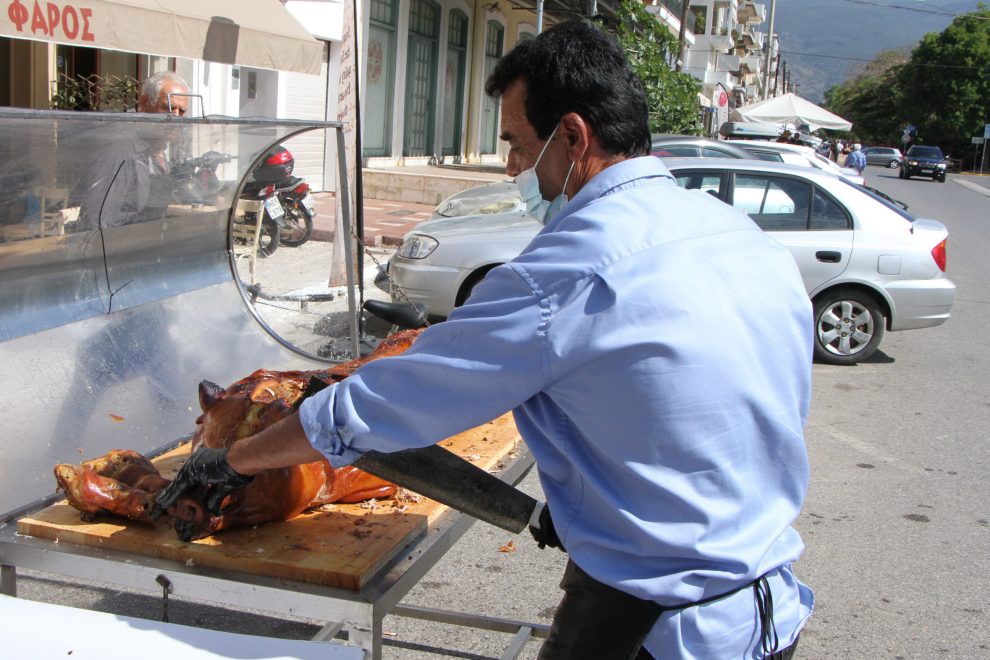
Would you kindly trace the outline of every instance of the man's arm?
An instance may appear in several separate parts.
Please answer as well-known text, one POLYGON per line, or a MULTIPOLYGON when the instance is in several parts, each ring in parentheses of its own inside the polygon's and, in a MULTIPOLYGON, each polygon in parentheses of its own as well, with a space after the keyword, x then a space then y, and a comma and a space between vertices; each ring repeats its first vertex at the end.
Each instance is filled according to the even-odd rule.
POLYGON ((229 449, 219 448, 200 448, 187 459, 172 482, 157 495, 151 516, 154 520, 163 512, 172 508, 181 496, 193 488, 209 486, 205 505, 212 515, 221 515, 220 507, 228 494, 247 485, 256 474, 266 469, 282 468, 321 460, 323 456, 311 446, 298 419, 298 412, 255 434, 236 442, 229 449))
POLYGON ((264 470, 285 467, 318 461, 324 458, 310 443, 299 420, 298 411, 252 436, 243 439, 233 444, 228 453, 227 459, 232 469, 241 474, 253 475, 264 470))

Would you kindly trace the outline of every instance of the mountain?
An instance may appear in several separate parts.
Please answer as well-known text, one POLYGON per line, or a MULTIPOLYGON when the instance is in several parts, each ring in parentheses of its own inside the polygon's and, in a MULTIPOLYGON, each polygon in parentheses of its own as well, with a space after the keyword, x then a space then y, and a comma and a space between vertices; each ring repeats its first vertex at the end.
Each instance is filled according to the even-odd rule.
MULTIPOLYGON (((850 78, 880 51, 892 49, 903 49, 909 53, 927 32, 942 32, 952 21, 954 16, 934 12, 960 14, 977 10, 978 0, 776 0, 774 29, 779 36, 781 56, 798 95, 812 102, 822 103, 826 89, 850 78)), ((771 0, 766 0, 768 22, 771 0)), ((766 22, 762 29, 768 30, 770 25, 766 22)))

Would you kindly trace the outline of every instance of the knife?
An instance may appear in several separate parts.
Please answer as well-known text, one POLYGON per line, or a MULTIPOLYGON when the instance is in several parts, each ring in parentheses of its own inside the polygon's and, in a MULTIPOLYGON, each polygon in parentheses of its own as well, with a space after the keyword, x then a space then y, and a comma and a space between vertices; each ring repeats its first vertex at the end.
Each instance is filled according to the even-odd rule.
MULTIPOLYGON (((431 445, 426 447, 385 453, 376 451, 367 452, 354 462, 353 466, 505 530, 515 533, 521 532, 537 518, 544 504, 439 445, 431 445)), ((307 388, 296 404, 296 408, 305 399, 328 387, 329 383, 312 377, 307 388)))

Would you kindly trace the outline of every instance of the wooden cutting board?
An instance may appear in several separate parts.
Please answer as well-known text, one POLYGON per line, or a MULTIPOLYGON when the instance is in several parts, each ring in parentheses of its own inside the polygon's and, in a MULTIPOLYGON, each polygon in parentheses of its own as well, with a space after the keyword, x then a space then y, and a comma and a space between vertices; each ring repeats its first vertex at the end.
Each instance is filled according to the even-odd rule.
MULTIPOLYGON (((223 531, 214 536, 191 542, 181 542, 165 520, 152 526, 123 519, 104 517, 88 523, 81 520, 78 512, 63 501, 18 521, 18 532, 30 536, 187 562, 187 566, 202 566, 357 590, 408 543, 425 532, 429 523, 446 510, 446 506, 425 498, 418 502, 400 498, 357 504, 333 504, 301 515, 289 521, 236 530, 223 531)), ((520 439, 510 413, 444 441, 441 445, 486 470, 496 472, 504 460, 517 451, 520 439)), ((172 476, 189 452, 189 445, 184 445, 153 461, 164 476, 172 476)))

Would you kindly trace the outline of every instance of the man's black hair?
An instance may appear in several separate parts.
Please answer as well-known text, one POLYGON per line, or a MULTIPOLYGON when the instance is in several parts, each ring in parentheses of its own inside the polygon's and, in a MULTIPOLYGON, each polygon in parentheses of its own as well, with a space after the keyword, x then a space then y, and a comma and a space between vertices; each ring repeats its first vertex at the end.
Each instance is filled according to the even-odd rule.
POLYGON ((647 104, 641 82, 630 67, 619 44, 613 39, 587 21, 578 19, 565 22, 550 28, 534 38, 521 41, 500 60, 486 81, 485 90, 491 97, 500 97, 515 80, 522 79, 526 85, 525 115, 540 139, 547 139, 563 115, 570 112, 578 113, 591 127, 608 153, 636 156, 648 153, 650 148, 647 104))

